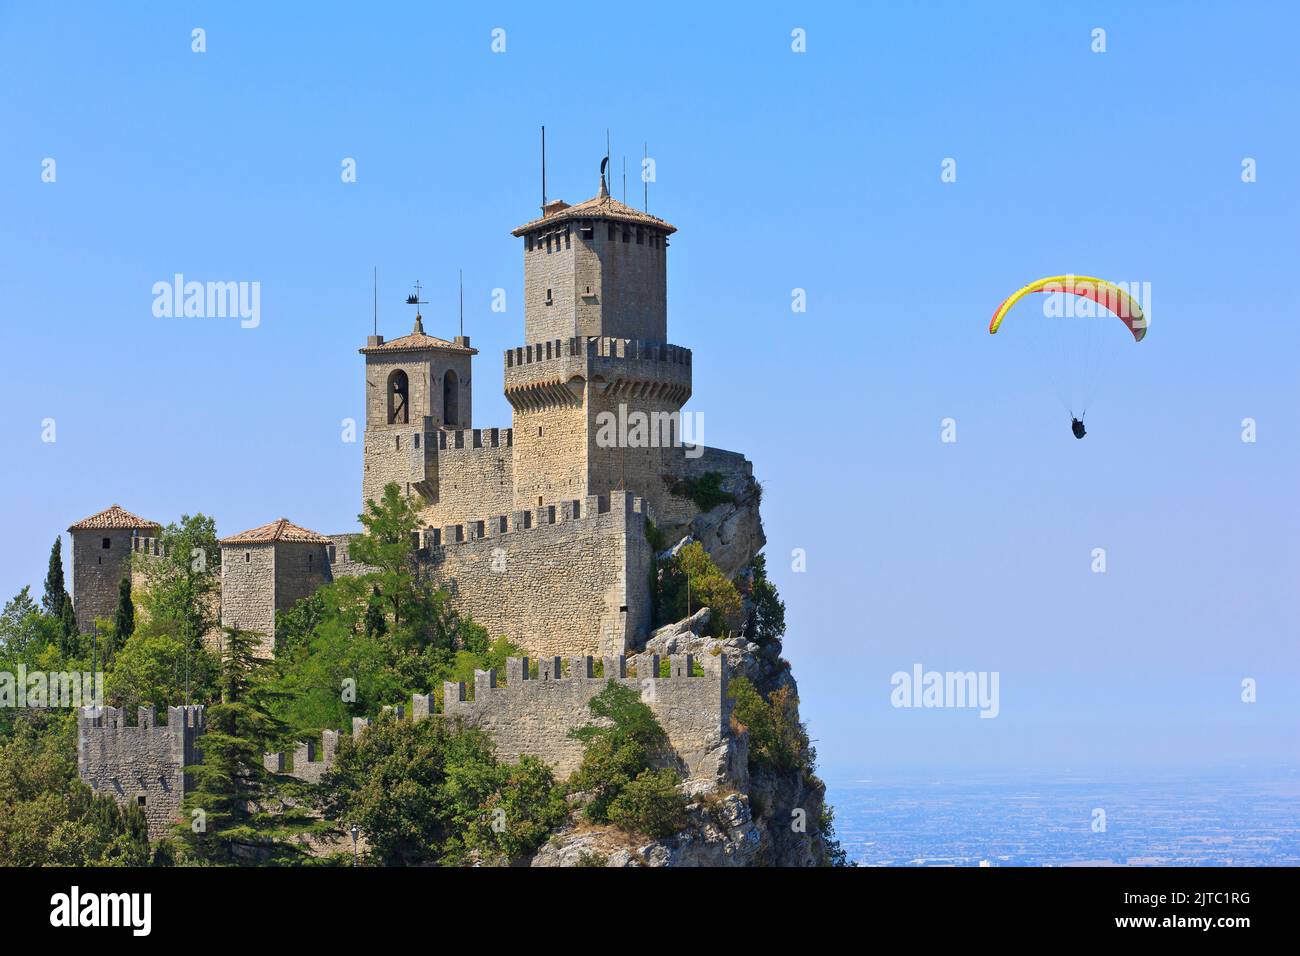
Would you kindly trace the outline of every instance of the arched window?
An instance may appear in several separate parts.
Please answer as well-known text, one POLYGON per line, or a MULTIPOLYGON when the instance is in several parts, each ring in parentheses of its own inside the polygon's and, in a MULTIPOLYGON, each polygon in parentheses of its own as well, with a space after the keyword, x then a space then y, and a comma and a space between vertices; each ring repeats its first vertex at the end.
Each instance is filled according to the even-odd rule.
POLYGON ((393 371, 388 378, 387 393, 387 420, 389 424, 407 424, 409 420, 409 385, 407 373, 399 369, 393 371))
POLYGON ((459 393, 458 378, 455 371, 449 370, 445 373, 443 380, 443 412, 444 424, 448 426, 457 426, 460 420, 459 411, 459 393))

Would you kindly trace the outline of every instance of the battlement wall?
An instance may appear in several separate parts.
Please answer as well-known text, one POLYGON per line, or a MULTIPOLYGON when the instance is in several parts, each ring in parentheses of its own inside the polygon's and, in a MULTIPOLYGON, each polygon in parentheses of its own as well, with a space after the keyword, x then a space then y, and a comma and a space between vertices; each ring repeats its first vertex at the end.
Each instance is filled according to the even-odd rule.
POLYGON ((433 438, 436 442, 434 480, 419 489, 427 499, 421 515, 430 525, 437 526, 468 521, 486 514, 509 510, 513 507, 514 463, 513 430, 509 428, 438 431, 433 438))
POLYGON ((148 820, 151 839, 167 834, 180 815, 180 807, 186 784, 183 768, 200 760, 196 744, 205 727, 203 706, 168 707, 166 724, 158 724, 154 708, 138 707, 135 724, 130 723, 122 709, 114 707, 85 707, 78 712, 78 768, 81 779, 97 792, 110 794, 121 804, 138 803, 148 820))
POLYGON ((574 378, 611 383, 632 382, 656 385, 661 392, 670 389, 681 404, 690 396, 693 355, 689 349, 660 342, 608 337, 573 337, 543 341, 507 350, 504 354, 505 396, 517 409, 568 401, 564 393, 556 390, 556 386, 564 386, 574 378))
POLYGON ((446 588, 458 613, 469 614, 494 637, 504 635, 514 643, 535 653, 551 653, 564 648, 590 653, 620 653, 648 632, 650 551, 645 536, 645 517, 642 500, 623 491, 607 496, 593 496, 426 531, 421 554, 435 585, 446 588))
POLYGON ((618 359, 690 365, 693 356, 690 349, 657 341, 609 337, 576 337, 550 339, 508 349, 504 352, 504 367, 507 369, 565 358, 618 359))
POLYGON ((725 656, 703 658, 704 677, 691 677, 694 662, 690 654, 670 657, 670 677, 661 679, 659 655, 643 654, 629 659, 617 654, 602 658, 602 677, 594 677, 593 657, 546 657, 539 660, 537 677, 530 677, 528 659, 508 658, 505 686, 499 686, 495 671, 476 671, 472 700, 467 698, 465 684, 444 684, 444 714, 486 731, 494 738, 500 758, 513 761, 526 754, 544 759, 561 779, 578 769, 584 746, 568 732, 593 722, 587 705, 612 679, 638 692, 664 728, 673 751, 669 760, 688 781, 716 783, 726 771, 728 717, 725 656))
POLYGON ((510 447, 513 443, 513 432, 511 428, 492 428, 488 429, 439 430, 437 444, 440 455, 444 452, 454 453, 460 450, 470 450, 484 448, 510 447))
MULTIPOLYGON (((659 655, 643 654, 629 658, 618 654, 597 660, 591 656, 546 657, 536 662, 536 674, 528 658, 508 658, 503 682, 495 670, 476 671, 474 684, 444 683, 441 712, 436 710, 436 695, 413 695, 410 714, 413 721, 435 716, 459 720, 491 735, 500 758, 514 763, 527 754, 545 761, 562 780, 582 762, 583 744, 568 733, 593 721, 587 704, 613 680, 636 691, 664 726, 672 752, 658 756, 657 764, 676 768, 688 782, 714 784, 725 774, 728 737, 727 673, 723 655, 702 659, 703 676, 694 676, 695 661, 690 654, 670 657, 670 677, 662 677, 659 655)), ((266 754, 264 760, 267 769, 318 784, 333 762, 344 733, 326 729, 319 740, 298 743, 290 768, 283 753, 266 754)), ((353 718, 352 738, 357 739, 371 723, 368 718, 353 718)), ((384 708, 398 719, 404 718, 404 707, 384 708)))
MULTIPOLYGON (((531 652, 546 653, 562 647, 592 653, 620 653, 649 631, 650 617, 649 575, 652 558, 646 536, 643 500, 624 491, 604 496, 589 496, 421 531, 414 542, 421 568, 434 586, 446 589, 456 612, 470 615, 494 637, 503 636, 531 652)), ((334 576, 361 575, 372 569, 350 557, 350 546, 357 534, 332 535, 331 566, 334 576)))
POLYGON ((167 557, 170 553, 170 549, 161 538, 136 536, 131 539, 131 550, 134 555, 153 557, 167 557))

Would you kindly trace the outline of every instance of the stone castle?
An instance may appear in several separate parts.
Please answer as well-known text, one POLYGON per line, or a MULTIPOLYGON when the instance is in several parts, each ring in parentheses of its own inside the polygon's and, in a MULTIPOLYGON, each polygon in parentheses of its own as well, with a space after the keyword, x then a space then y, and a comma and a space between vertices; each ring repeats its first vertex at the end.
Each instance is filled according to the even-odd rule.
MULTIPOLYGON (((609 678, 629 680, 628 668, 660 688, 651 696, 687 775, 717 775, 727 763, 726 674, 722 660, 707 661, 705 677, 691 677, 690 661, 673 657, 670 678, 659 678, 659 658, 625 657, 642 646, 650 631, 653 555, 646 524, 652 520, 670 543, 690 534, 703 542, 725 573, 738 574, 764 544, 751 465, 742 455, 683 441, 681 411, 692 390, 691 350, 667 342, 667 251, 674 226, 610 197, 603 175, 596 197, 574 205, 555 200, 511 234, 523 241, 525 343, 504 352, 504 393, 513 410, 510 428, 476 428, 472 417, 473 349, 467 336, 444 339, 426 334, 418 307, 412 332, 391 340, 373 334, 364 346, 365 418, 361 507, 393 481, 419 504, 425 526, 414 541, 421 572, 448 593, 454 609, 541 658, 535 679, 514 660, 502 688, 491 673, 481 674, 470 701, 457 685, 445 688, 445 711, 492 730, 502 754, 536 753, 563 771, 574 760, 567 730, 586 719, 585 704, 609 678), (706 476, 725 490, 731 503, 703 512, 685 489, 706 476)), ((282 519, 221 539, 220 623, 260 634, 267 654, 273 653, 276 616, 336 577, 368 571, 348 555, 354 533, 323 535, 282 519)), ((180 769, 202 739, 202 708, 171 708, 165 727, 143 708, 135 726, 112 707, 80 718, 81 774, 94 787, 146 805, 152 826, 163 828, 176 814, 185 784, 180 769)), ((163 552, 160 525, 115 505, 71 526, 74 612, 83 631, 114 612, 120 580, 163 552)), ((293 772, 320 775, 313 748, 305 744, 293 772)), ((433 713, 431 697, 414 701, 413 717, 433 713)), ((326 761, 338 738, 323 739, 326 761)))

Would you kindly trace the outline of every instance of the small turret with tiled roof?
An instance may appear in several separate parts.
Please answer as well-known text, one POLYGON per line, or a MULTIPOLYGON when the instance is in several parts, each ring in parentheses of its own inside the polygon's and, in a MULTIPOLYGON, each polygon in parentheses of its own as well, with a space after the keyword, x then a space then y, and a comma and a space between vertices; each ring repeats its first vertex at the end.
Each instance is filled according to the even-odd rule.
POLYGON ((124 509, 119 505, 113 504, 108 508, 80 520, 69 527, 70 532, 90 530, 116 529, 131 530, 160 530, 160 525, 156 522, 142 518, 124 509))
POLYGON ((130 577, 134 538, 158 536, 162 528, 157 522, 140 517, 114 504, 109 507, 70 525, 73 604, 79 632, 86 633, 94 631, 96 619, 112 617, 117 605, 119 588, 123 577, 130 577))
POLYGON ((243 544, 259 544, 286 541, 321 543, 328 544, 331 540, 326 536, 297 525, 285 517, 267 524, 221 539, 220 545, 243 544))
POLYGON ((332 580, 331 561, 332 538, 295 524, 284 517, 272 522, 220 539, 222 562, 222 596, 221 619, 223 627, 235 627, 260 634, 264 656, 273 655, 276 617, 292 608, 297 601, 312 594, 320 586, 332 580))

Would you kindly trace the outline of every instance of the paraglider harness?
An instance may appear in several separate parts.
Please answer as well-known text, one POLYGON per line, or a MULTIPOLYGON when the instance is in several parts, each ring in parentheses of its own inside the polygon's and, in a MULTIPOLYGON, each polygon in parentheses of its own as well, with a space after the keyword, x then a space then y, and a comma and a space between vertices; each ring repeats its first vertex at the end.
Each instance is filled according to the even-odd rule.
POLYGON ((1072 417, 1071 431, 1076 439, 1081 439, 1085 437, 1086 433, 1085 426, 1081 418, 1076 418, 1072 417))

